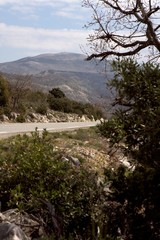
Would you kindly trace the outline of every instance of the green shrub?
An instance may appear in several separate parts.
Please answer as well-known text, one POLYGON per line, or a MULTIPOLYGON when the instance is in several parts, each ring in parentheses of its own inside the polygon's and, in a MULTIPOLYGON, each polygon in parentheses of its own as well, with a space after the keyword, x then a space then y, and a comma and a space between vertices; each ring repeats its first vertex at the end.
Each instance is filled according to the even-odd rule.
POLYGON ((138 240, 145 239, 151 239, 158 240, 160 237, 160 231, 159 227, 160 223, 159 205, 160 191, 160 127, 159 123, 160 117, 160 69, 159 64, 144 63, 140 64, 131 59, 124 59, 121 61, 115 61, 113 65, 115 72, 115 77, 110 81, 109 85, 115 93, 116 98, 114 99, 113 106, 116 106, 112 119, 107 122, 101 124, 99 128, 102 134, 109 139, 112 144, 116 143, 117 148, 123 145, 118 143, 123 143, 124 151, 133 168, 129 169, 121 166, 117 169, 106 172, 106 178, 110 183, 110 189, 113 193, 105 199, 108 200, 107 210, 108 222, 107 221, 108 228, 113 236, 118 236, 118 228, 124 238, 134 239, 138 240))
POLYGON ((49 95, 48 98, 49 107, 53 110, 67 113, 72 112, 72 105, 70 100, 66 98, 56 98, 51 95, 49 95))
POLYGON ((36 107, 36 113, 38 113, 44 115, 47 113, 47 105, 46 104, 42 104, 36 107))
POLYGON ((61 88, 54 88, 48 92, 55 98, 64 98, 65 96, 65 95, 62 90, 59 89, 61 88))
POLYGON ((26 97, 27 98, 26 100, 31 104, 33 108, 37 106, 38 105, 40 105, 46 103, 47 98, 47 94, 39 91, 29 91, 26 97))
POLYGON ((17 106, 17 112, 18 112, 22 115, 23 115, 27 112, 27 108, 25 104, 21 102, 21 104, 20 102, 17 106))
POLYGON ((0 76, 0 105, 1 107, 5 107, 9 105, 10 101, 10 96, 8 84, 7 80, 1 75, 0 76))
POLYGON ((100 203, 101 190, 97 186, 97 177, 95 173, 89 172, 81 166, 77 167, 73 167, 69 162, 62 160, 63 153, 55 151, 46 131, 43 132, 41 137, 37 131, 30 137, 26 135, 22 136, 18 136, 10 143, 9 150, 5 154, 1 154, 0 165, 1 165, 0 178, 0 197, 2 205, 2 210, 6 210, 8 206, 13 207, 19 207, 19 209, 39 215, 46 221, 51 233, 53 231, 53 227, 51 224, 51 217, 45 205, 43 205, 41 200, 47 201, 55 207, 56 213, 59 216, 61 229, 64 235, 68 240, 70 235, 74 237, 79 234, 84 239, 91 235, 93 224, 96 230, 99 219, 99 212, 98 207, 100 203))
POLYGON ((98 108, 90 104, 86 104, 75 101, 67 98, 68 97, 63 97, 59 98, 52 96, 54 95, 49 94, 48 96, 48 100, 49 106, 52 110, 59 111, 67 113, 75 113, 79 115, 79 116, 86 115, 90 118, 94 117, 95 119, 99 119, 104 116, 103 115, 102 111, 98 108))
POLYGON ((21 123, 25 122, 25 116, 21 114, 17 116, 16 121, 17 122, 21 123))
POLYGON ((9 117, 11 112, 11 108, 8 106, 4 106, 6 107, 0 107, 0 114, 4 114, 8 116, 9 117))

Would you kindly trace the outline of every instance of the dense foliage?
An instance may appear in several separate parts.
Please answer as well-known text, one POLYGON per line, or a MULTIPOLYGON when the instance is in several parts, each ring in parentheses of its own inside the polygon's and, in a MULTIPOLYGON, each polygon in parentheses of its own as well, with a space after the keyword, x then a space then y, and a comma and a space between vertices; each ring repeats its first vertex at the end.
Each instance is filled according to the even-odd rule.
POLYGON ((74 166, 69 162, 65 160, 64 153, 55 149, 52 143, 52 140, 46 131, 44 131, 41 137, 37 131, 30 137, 25 135, 14 138, 7 147, 10 148, 5 152, 6 145, 1 143, 0 152, 1 156, 0 161, 1 170, 0 168, 0 198, 2 207, 2 211, 8 209, 8 207, 18 207, 22 212, 23 210, 41 217, 46 224, 46 230, 49 234, 54 233, 57 237, 61 235, 68 239, 72 236, 75 239, 93 239, 93 235, 97 236, 97 227, 100 215, 100 210, 98 210, 100 205, 100 199, 102 196, 102 190, 97 184, 97 175, 81 166, 74 166), (55 210, 54 220, 56 224, 52 223, 52 214, 47 207, 49 203, 55 210))
MULTIPOLYGON (((64 158, 64 152, 55 148, 49 134, 45 130, 41 137, 37 131, 30 136, 18 136, 11 141, 9 145, 5 146, 5 144, 0 145, 0 200, 2 204, 2 210, 12 207, 17 207, 22 210, 41 216, 46 224, 48 233, 56 235, 56 237, 62 236, 66 239, 109 239, 140 240, 145 239, 156 240, 160 239, 160 208, 159 204, 160 194, 160 128, 159 124, 160 120, 160 66, 149 63, 140 64, 130 59, 112 62, 115 73, 115 77, 109 83, 109 87, 113 89, 115 96, 113 104, 115 111, 111 119, 102 123, 99 127, 101 134, 108 138, 111 146, 118 146, 130 163, 130 167, 121 166, 105 169, 105 189, 98 182, 98 177, 95 173, 84 168, 83 165, 78 166, 74 166, 64 158), (57 225, 55 226, 49 211, 48 204, 55 209, 55 220, 57 225)), ((38 92, 33 96, 28 90, 28 95, 32 100, 32 104, 36 106, 38 111, 45 111, 47 105, 42 105, 41 99, 47 101, 52 109, 67 112, 72 112, 76 111, 80 114, 94 115, 95 109, 89 104, 82 104, 68 99, 60 90, 56 90, 50 92, 47 99, 46 96, 38 92), (39 104, 42 108, 37 107, 38 98, 39 104)))
POLYGON ((86 115, 91 118, 92 116, 96 119, 98 119, 102 117, 103 115, 102 111, 100 109, 93 105, 88 103, 83 103, 72 100, 66 97, 64 93, 59 89, 57 88, 55 88, 50 91, 49 90, 48 100, 49 106, 52 110, 59 111, 67 113, 75 113, 80 115, 81 116, 85 114, 86 115))
POLYGON ((6 80, 1 74, 0 77, 0 107, 4 107, 4 108, 8 106, 9 104, 10 99, 9 92, 8 82, 6 80))
POLYGON ((63 91, 58 88, 54 88, 48 92, 55 98, 64 98, 65 97, 65 93, 64 95, 63 91))
POLYGON ((160 145, 159 147, 160 133, 159 123, 160 119, 160 70, 159 65, 155 65, 147 63, 140 65, 135 62, 131 60, 128 60, 120 62, 114 62, 113 66, 116 72, 114 79, 110 81, 109 85, 116 90, 117 95, 113 104, 119 106, 118 110, 116 110, 114 116, 108 123, 103 123, 107 125, 107 128, 104 128, 104 134, 110 134, 112 142, 116 142, 122 140, 128 146, 129 152, 138 163, 146 164, 149 166, 159 167, 160 145))
POLYGON ((91 119, 95 118, 96 119, 103 117, 102 110, 97 107, 91 104, 87 103, 83 103, 76 101, 67 98, 62 90, 58 88, 54 88, 49 91, 49 93, 44 92, 31 89, 29 80, 30 80, 29 76, 18 76, 20 75, 15 76, 14 82, 9 82, 0 74, 0 114, 6 114, 10 118, 11 112, 15 112, 19 114, 16 120, 18 122, 25 122, 25 116, 31 112, 35 112, 43 115, 47 115, 47 110, 51 109, 55 111, 58 111, 66 113, 73 113, 77 114, 81 117, 83 115, 87 115, 91 119))
POLYGON ((131 59, 114 62, 113 66, 116 73, 114 79, 110 81, 109 86, 114 89, 116 96, 113 105, 118 106, 112 118, 107 122, 101 124, 99 128, 102 134, 109 138, 112 145, 119 143, 122 147, 123 142, 124 153, 130 160, 132 168, 121 167, 114 171, 106 170, 106 177, 107 181, 111 181, 111 187, 112 193, 108 198, 109 203, 113 205, 112 209, 108 207, 106 209, 107 214, 110 215, 108 224, 112 226, 110 234, 114 236, 121 235, 125 239, 160 239, 160 233, 159 229, 160 221, 160 208, 158 203, 160 196, 160 124, 160 69, 159 65, 154 65, 149 63, 139 64, 132 60, 131 59))

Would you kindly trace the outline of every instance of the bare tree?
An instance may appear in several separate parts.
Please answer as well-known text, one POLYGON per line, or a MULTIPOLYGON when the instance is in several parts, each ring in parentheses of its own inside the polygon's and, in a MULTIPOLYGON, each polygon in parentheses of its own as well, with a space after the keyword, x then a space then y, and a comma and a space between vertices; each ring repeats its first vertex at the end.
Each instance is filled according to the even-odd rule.
POLYGON ((14 110, 16 110, 19 104, 25 96, 27 92, 27 90, 31 88, 31 76, 29 75, 12 75, 10 79, 11 87, 12 104, 13 111, 14 110))
POLYGON ((91 52, 87 59, 90 60, 94 58, 99 58, 102 60, 108 57, 113 56, 121 57, 122 56, 132 56, 141 52, 143 50, 148 48, 153 51, 149 53, 149 57, 155 58, 160 56, 160 8, 159 6, 160 2, 156 0, 84 0, 83 2, 85 7, 91 8, 92 12, 92 21, 87 24, 87 27, 91 27, 94 29, 93 33, 89 35, 88 39, 91 47, 91 52))

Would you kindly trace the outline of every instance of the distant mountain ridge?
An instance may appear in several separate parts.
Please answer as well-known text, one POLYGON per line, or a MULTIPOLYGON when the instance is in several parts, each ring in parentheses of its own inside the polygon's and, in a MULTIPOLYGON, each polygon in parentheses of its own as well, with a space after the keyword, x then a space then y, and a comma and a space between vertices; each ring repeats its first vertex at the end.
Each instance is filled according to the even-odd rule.
POLYGON ((79 101, 88 102, 99 104, 104 101, 110 99, 109 93, 106 89, 106 84, 107 80, 113 76, 109 62, 105 67, 102 63, 97 65, 95 61, 85 61, 86 56, 82 54, 74 53, 61 53, 53 54, 49 53, 47 54, 43 54, 36 56, 23 58, 12 62, 0 63, 0 70, 2 73, 6 73, 10 75, 14 74, 23 75, 32 75, 32 82, 33 86, 45 91, 52 89, 54 87, 58 87, 62 89, 69 98, 75 99, 79 101), (103 71, 106 70, 106 73, 103 71))
POLYGON ((85 61, 86 56, 82 54, 72 53, 58 53, 56 54, 43 54, 33 57, 28 57, 20 59, 15 61, 4 63, 0 63, 0 71, 13 74, 36 74, 42 71, 53 70, 64 71, 85 72, 96 72, 95 69, 95 63, 93 62, 85 61))

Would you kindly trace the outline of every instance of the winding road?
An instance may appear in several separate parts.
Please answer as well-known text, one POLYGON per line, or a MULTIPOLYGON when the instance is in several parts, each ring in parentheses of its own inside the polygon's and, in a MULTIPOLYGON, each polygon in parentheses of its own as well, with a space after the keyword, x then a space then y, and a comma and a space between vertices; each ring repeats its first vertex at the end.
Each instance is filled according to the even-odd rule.
POLYGON ((50 123, 11 123, 3 124, 5 123, 0 124, 0 138, 5 138, 13 135, 26 133, 30 133, 36 130, 34 129, 36 129, 40 132, 41 132, 45 129, 49 132, 67 131, 79 128, 87 128, 93 126, 95 126, 100 122, 98 121, 94 122, 68 122, 50 123))

